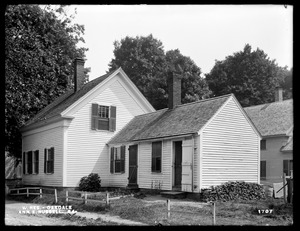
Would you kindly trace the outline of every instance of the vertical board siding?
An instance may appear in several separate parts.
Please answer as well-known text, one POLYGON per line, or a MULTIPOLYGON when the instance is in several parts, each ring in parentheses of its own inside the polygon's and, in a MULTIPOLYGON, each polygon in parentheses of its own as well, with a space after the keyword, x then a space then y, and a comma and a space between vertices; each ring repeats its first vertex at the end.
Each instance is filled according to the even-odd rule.
MULTIPOLYGON (((119 131, 135 116, 143 113, 142 109, 130 95, 121 83, 123 81, 117 76, 106 89, 100 93, 88 103, 76 112, 68 130, 67 159, 67 187, 74 187, 78 185, 81 178, 91 173, 98 173, 101 180, 101 186, 110 186, 109 154, 109 150, 106 143, 119 131), (116 116, 116 132, 91 130, 91 111, 92 103, 116 106, 117 115, 116 116)), ((119 182, 121 182, 126 174, 120 174, 120 178, 119 182)), ((117 177, 114 177, 111 182, 114 183, 117 177)))
POLYGON ((213 185, 218 185, 225 182, 239 180, 247 182, 258 182, 258 176, 259 172, 258 165, 259 156, 258 143, 259 138, 247 120, 241 112, 234 100, 232 98, 227 104, 208 125, 203 131, 202 150, 202 174, 201 178, 202 188, 206 188, 213 185))
POLYGON ((172 180, 171 176, 172 172, 172 168, 171 163, 172 163, 171 146, 172 142, 169 140, 163 140, 162 143, 162 169, 161 173, 152 173, 151 169, 152 153, 152 142, 144 142, 139 144, 138 155, 139 160, 138 161, 139 165, 138 166, 138 184, 140 188, 151 189, 157 189, 166 190, 172 190, 172 180))
POLYGON ((55 186, 59 187, 63 186, 63 134, 64 132, 63 127, 57 127, 51 129, 40 132, 30 135, 23 137, 22 144, 23 148, 23 152, 39 150, 39 173, 37 174, 23 175, 22 179, 24 184, 31 185, 51 186, 55 186), (44 148, 50 148, 54 147, 54 174, 44 174, 44 148))

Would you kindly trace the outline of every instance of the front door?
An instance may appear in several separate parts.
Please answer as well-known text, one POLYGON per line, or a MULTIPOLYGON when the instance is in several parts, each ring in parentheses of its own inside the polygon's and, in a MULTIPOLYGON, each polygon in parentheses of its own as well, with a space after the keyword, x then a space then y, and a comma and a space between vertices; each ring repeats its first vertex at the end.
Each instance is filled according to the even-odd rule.
POLYGON ((138 164, 137 154, 138 146, 136 145, 132 145, 130 146, 129 147, 129 173, 128 182, 128 186, 137 186, 137 162, 138 164))
POLYGON ((175 178, 174 187, 180 189, 181 189, 182 173, 182 141, 176 141, 178 142, 174 142, 175 150, 175 154, 174 152, 175 158, 174 168, 175 178))

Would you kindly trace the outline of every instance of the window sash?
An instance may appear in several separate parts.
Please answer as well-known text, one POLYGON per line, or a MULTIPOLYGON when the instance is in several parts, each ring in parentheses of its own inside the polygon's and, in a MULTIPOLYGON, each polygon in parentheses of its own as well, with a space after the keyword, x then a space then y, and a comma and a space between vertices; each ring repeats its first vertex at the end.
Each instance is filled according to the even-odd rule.
POLYGON ((108 119, 109 117, 109 106, 107 106, 99 105, 98 110, 98 114, 100 119, 101 118, 108 119))
POLYGON ((126 148, 122 148, 123 146, 121 147, 112 147, 111 152, 111 169, 111 173, 124 173, 125 171, 125 153, 123 155, 121 150, 123 149, 123 153, 124 152, 125 152, 125 149, 126 148))
POLYGON ((52 148, 48 149, 46 149, 46 164, 45 162, 46 166, 45 166, 46 168, 46 173, 54 173, 54 149, 52 148))
POLYGON ((34 174, 38 174, 39 172, 39 151, 37 150, 33 152, 33 159, 32 166, 33 164, 32 169, 33 170, 32 173, 34 174))

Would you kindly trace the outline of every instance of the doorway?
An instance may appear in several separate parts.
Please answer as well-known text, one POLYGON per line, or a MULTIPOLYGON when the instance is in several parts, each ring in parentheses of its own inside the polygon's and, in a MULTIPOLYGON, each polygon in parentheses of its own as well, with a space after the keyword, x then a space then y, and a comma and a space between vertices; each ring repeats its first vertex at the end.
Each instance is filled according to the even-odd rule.
POLYGON ((128 183, 128 187, 138 187, 137 182, 137 176, 138 158, 137 154, 138 150, 138 146, 136 145, 132 145, 130 146, 129 147, 129 170, 128 183))
POLYGON ((174 142, 174 185, 173 189, 177 190, 181 190, 182 172, 182 141, 178 141, 174 142))

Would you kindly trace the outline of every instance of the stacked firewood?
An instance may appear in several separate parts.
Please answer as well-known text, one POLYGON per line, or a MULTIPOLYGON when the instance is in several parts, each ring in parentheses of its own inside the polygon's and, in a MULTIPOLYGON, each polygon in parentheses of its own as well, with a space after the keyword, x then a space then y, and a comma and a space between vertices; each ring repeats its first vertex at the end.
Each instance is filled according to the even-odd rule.
POLYGON ((218 200, 223 201, 227 201, 239 199, 244 200, 256 200, 265 199, 265 192, 263 186, 255 183, 249 183, 241 181, 238 181, 234 182, 227 182, 221 185, 213 186, 210 188, 202 189, 200 195, 202 200, 205 201, 216 201, 218 200))

